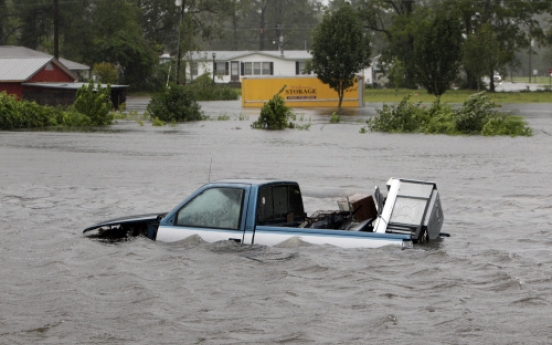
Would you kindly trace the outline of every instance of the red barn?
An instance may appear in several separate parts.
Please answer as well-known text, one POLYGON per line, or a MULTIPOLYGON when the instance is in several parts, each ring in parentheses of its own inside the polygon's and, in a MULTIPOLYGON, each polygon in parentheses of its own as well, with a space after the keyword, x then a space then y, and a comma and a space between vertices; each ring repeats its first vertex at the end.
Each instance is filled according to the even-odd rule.
MULTIPOLYGON (((60 58, 58 61, 51 55, 26 48, 15 46, 0 46, 0 92, 4 91, 15 96, 19 99, 34 101, 42 105, 70 105, 74 103, 77 91, 85 84, 77 82, 79 73, 86 73, 90 70, 88 66, 60 58)), ((111 85, 111 100, 115 108, 126 101, 126 93, 127 85, 111 85)))
POLYGON ((51 55, 29 49, 24 47, 12 46, 0 46, 0 92, 5 91, 9 94, 14 94, 18 99, 22 98, 25 87, 22 83, 64 82, 76 82, 79 78, 65 66, 51 55))

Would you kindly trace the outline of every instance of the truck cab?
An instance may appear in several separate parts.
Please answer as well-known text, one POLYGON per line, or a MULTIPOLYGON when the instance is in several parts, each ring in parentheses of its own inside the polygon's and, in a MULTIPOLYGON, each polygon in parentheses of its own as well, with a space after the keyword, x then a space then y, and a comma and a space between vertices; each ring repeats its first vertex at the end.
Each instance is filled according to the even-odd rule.
POLYGON ((156 239, 162 241, 177 241, 193 235, 197 235, 210 242, 222 240, 232 240, 236 242, 253 245, 255 228, 259 224, 276 224, 280 226, 293 223, 297 225, 305 216, 302 197, 298 184, 292 181, 252 180, 237 179, 216 181, 205 185, 171 211, 160 223, 156 239))

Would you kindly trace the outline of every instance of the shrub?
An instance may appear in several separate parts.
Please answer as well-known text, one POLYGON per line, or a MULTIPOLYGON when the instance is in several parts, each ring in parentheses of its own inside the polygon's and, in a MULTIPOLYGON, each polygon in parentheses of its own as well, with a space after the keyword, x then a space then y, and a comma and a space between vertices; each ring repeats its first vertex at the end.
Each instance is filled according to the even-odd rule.
POLYGON ((168 88, 164 88, 159 92, 153 95, 147 109, 150 114, 152 119, 155 118, 165 122, 183 122, 200 120, 204 118, 203 114, 200 109, 200 105, 196 101, 191 91, 184 86, 171 83, 168 88))
POLYGON ((112 106, 110 98, 111 93, 109 84, 105 89, 99 84, 95 87, 93 82, 91 82, 87 85, 85 85, 76 92, 76 99, 73 105, 75 110, 89 117, 91 125, 98 125, 102 126, 111 124, 113 120, 113 115, 109 113, 112 106))
POLYGON ((455 112, 448 106, 441 104, 438 98, 432 105, 428 110, 424 126, 424 133, 429 134, 450 134, 448 135, 458 134, 455 125, 453 117, 455 112))
POLYGON ((17 101, 14 96, 10 95, 3 91, 0 94, 0 129, 6 129, 17 128, 13 125, 19 122, 18 119, 17 105, 17 101))
POLYGON ((286 85, 284 85, 277 94, 274 95, 268 102, 263 105, 259 118, 251 126, 252 128, 271 129, 276 129, 293 128, 296 126, 289 119, 295 119, 295 116, 288 106, 286 106, 284 99, 280 95, 286 87, 286 85))
MULTIPOLYGON (((451 107, 441 104, 438 99, 428 110, 418 104, 408 102, 410 96, 406 96, 397 106, 384 104, 383 109, 377 111, 379 115, 367 120, 367 128, 372 131, 389 132, 422 132, 428 134, 446 134, 450 135, 467 134, 477 134, 489 136, 497 135, 524 136, 532 136, 532 130, 522 117, 502 114, 492 110, 500 105, 491 100, 482 92, 468 97, 462 106, 455 112, 451 107)), ((361 133, 365 133, 366 129, 361 129, 361 133)))
POLYGON ((461 107, 457 111, 454 118, 456 128, 459 132, 467 134, 479 134, 490 116, 493 116, 497 112, 490 110, 499 106, 498 104, 486 96, 484 92, 480 92, 469 96, 461 107))
POLYGON ((410 100, 411 95, 407 95, 397 106, 384 104, 382 109, 377 109, 378 116, 367 120, 368 127, 371 131, 390 132, 411 132, 418 131, 421 127, 425 119, 424 113, 420 102, 414 104, 408 100, 410 100))
POLYGON ((424 128, 424 134, 447 134, 452 135, 459 134, 455 126, 453 118, 453 112, 449 113, 440 113, 430 118, 430 119, 427 123, 424 128))
POLYGON ((153 117, 152 120, 152 125, 155 126, 164 126, 165 124, 165 122, 161 120, 157 117, 153 117))
POLYGON ((51 121, 54 117, 54 112, 52 107, 38 105, 36 102, 22 101, 18 103, 18 110, 20 122, 17 128, 42 128, 56 124, 51 121))
POLYGON ((484 125, 481 131, 481 134, 487 136, 503 135, 514 136, 532 136, 532 131, 530 127, 528 127, 524 119, 520 116, 511 116, 504 114, 496 114, 488 119, 488 121, 484 125))
POLYGON ((0 129, 37 128, 42 128, 50 126, 81 126, 90 124, 90 120, 87 116, 76 111, 74 107, 65 108, 61 106, 56 107, 46 106, 41 106, 34 102, 24 101, 17 101, 13 95, 8 95, 4 92, 0 92, 0 129))
POLYGON ((54 117, 54 123, 51 125, 58 126, 65 126, 72 127, 83 126, 87 126, 91 124, 91 121, 89 117, 77 111, 74 106, 69 107, 66 109, 62 109, 64 108, 60 106, 55 108, 54 117))
POLYGON ((341 117, 342 116, 338 115, 334 112, 334 114, 333 112, 330 119, 330 123, 334 124, 339 123, 340 123, 341 119, 341 117))
POLYGON ((17 101, 15 96, 2 92, 0 95, 0 129, 34 128, 43 128, 49 126, 56 125, 55 116, 56 112, 55 108, 47 106, 41 106, 34 102, 24 101, 17 101))
POLYGON ((195 99, 198 101, 221 100, 238 100, 238 94, 232 89, 226 86, 213 84, 212 78, 209 73, 204 73, 186 86, 193 94, 195 99))

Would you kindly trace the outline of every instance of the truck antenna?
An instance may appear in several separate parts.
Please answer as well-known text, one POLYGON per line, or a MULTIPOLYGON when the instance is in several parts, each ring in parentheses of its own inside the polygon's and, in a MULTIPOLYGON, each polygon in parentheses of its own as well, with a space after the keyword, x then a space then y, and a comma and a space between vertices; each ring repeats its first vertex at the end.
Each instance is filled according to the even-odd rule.
POLYGON ((211 156, 209 171, 209 179, 208 181, 210 184, 211 180, 211 174, 212 162, 212 158, 211 156))

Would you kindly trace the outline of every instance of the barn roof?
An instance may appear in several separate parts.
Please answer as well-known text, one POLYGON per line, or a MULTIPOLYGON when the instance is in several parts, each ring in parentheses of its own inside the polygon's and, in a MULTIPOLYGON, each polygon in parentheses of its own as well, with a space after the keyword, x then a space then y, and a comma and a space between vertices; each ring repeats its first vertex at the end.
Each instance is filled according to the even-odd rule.
POLYGON ((0 57, 0 82, 23 82, 28 80, 37 72, 44 66, 54 58, 41 58, 23 59, 9 58, 7 59, 0 57))
MULTIPOLYGON (((68 66, 58 61, 51 55, 20 46, 0 46, 0 82, 24 82, 28 80, 45 66, 49 63, 55 64, 76 80, 77 78, 68 66)), ((77 63, 73 63, 78 65, 85 66, 77 63)))

